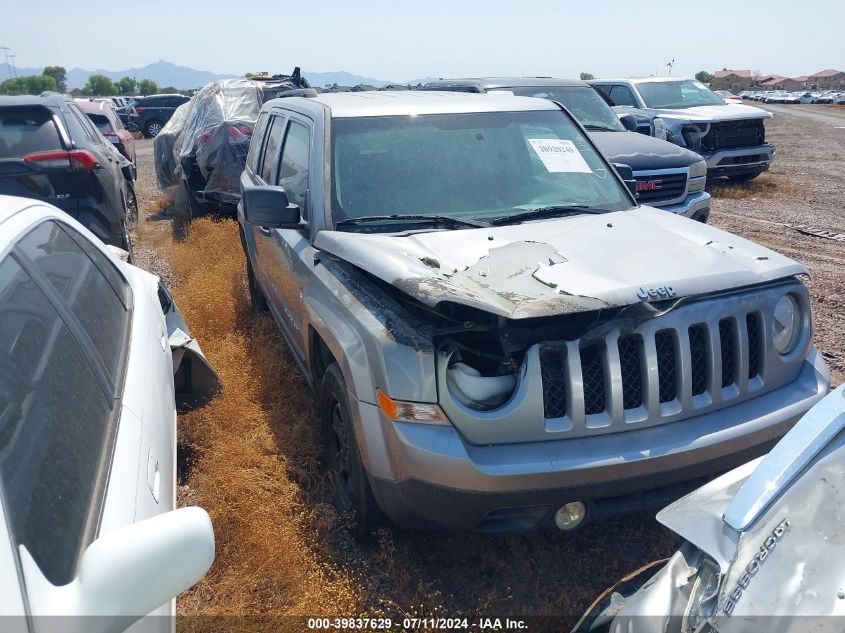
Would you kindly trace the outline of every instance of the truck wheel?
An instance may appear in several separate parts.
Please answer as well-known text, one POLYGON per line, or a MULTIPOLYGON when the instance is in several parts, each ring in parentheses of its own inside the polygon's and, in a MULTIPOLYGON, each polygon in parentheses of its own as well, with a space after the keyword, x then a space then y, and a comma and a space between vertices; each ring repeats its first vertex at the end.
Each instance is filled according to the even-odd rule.
POLYGON ((342 373, 336 362, 327 368, 323 378, 320 393, 320 409, 321 425, 324 437, 325 458, 330 470, 333 487, 333 502, 338 512, 350 516, 351 520, 349 527, 353 537, 359 540, 366 538, 377 525, 380 512, 370 488, 366 473, 361 460, 349 411, 347 391, 342 373))
POLYGON ((247 260, 247 267, 248 287, 251 305, 252 309, 255 314, 263 314, 268 312, 268 307, 266 299, 261 289, 257 284, 252 266, 249 260, 249 256, 245 253, 247 260))

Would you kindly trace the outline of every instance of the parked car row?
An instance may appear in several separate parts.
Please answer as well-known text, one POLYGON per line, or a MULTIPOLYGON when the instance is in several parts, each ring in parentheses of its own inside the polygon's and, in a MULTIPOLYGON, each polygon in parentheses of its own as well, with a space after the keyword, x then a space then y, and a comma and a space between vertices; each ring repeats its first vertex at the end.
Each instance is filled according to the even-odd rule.
POLYGON ((820 91, 813 92, 803 91, 746 91, 739 94, 744 99, 766 103, 783 104, 845 104, 845 91, 830 90, 822 92, 820 91))

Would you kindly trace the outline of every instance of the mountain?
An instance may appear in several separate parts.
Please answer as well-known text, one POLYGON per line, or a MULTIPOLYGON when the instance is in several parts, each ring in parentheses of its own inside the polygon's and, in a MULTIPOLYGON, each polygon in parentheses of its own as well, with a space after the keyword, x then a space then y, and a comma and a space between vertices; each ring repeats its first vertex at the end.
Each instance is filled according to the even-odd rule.
MULTIPOLYGON (((198 88, 214 80, 236 78, 237 75, 220 74, 178 65, 162 60, 142 67, 112 71, 103 69, 91 70, 72 68, 67 71, 68 89, 83 88, 91 74, 102 74, 115 81, 125 76, 133 77, 137 80, 152 79, 161 87, 172 86, 178 89, 198 88)), ((302 73, 314 87, 320 87, 333 84, 348 86, 364 84, 380 87, 393 83, 423 83, 430 78, 405 82, 383 80, 342 71, 328 72, 311 72, 303 69, 302 73)), ((43 68, 30 68, 22 67, 17 69, 17 76, 37 75, 42 73, 43 68)), ((0 82, 10 76, 7 65, 3 61, 0 65, 0 82)), ((270 69, 274 72, 291 72, 293 68, 270 69)))
MULTIPOLYGON (((69 89, 82 88, 92 74, 102 74, 115 81, 125 76, 133 77, 137 80, 146 79, 153 79, 160 87, 171 86, 181 89, 187 89, 200 87, 213 80, 220 79, 236 78, 236 75, 219 74, 177 65, 167 61, 161 60, 142 67, 113 71, 103 69, 89 70, 78 68, 72 68, 67 70, 67 83, 69 89)), ((23 76, 43 73, 43 68, 17 68, 17 76, 23 76)), ((0 80, 8 78, 9 74, 8 69, 5 63, 0 63, 0 80)))

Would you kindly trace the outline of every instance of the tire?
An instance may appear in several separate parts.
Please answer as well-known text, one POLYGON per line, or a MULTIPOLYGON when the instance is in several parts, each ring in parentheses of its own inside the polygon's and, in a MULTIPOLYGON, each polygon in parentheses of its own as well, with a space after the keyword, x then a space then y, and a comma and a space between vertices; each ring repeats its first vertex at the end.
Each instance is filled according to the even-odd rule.
POLYGON ((196 195, 190 187, 187 182, 184 182, 186 193, 187 204, 190 214, 190 218, 192 219, 209 214, 213 211, 214 206, 208 203, 202 202, 196 197, 196 195))
POLYGON ((149 119, 145 124, 143 129, 143 133, 146 138, 155 138, 161 130, 163 126, 163 122, 157 119, 149 119))
POLYGON ((729 176, 728 177, 730 181, 738 183, 750 181, 756 178, 764 172, 761 171, 742 174, 740 174, 729 176))
POLYGON ((349 530, 357 541, 367 538, 380 522, 381 513, 371 491, 367 475, 362 463, 355 436, 348 405, 348 394, 342 373, 336 362, 327 368, 322 380, 320 392, 320 418, 326 462, 328 466, 333 486, 333 503, 338 513, 350 517, 349 530))
POLYGON ((139 217, 139 212, 137 198, 133 186, 127 181, 125 225, 127 229, 134 229, 137 225, 139 217))
POLYGON ((245 255, 247 258, 247 265, 248 287, 251 305, 252 309, 255 314, 263 314, 269 312, 266 298, 257 283, 248 255, 245 250, 245 255))

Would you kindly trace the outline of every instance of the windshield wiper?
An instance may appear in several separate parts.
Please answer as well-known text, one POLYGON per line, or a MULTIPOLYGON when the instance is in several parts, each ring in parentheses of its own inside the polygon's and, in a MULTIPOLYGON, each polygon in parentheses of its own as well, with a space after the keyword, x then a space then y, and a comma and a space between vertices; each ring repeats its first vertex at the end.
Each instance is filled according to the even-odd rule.
POLYGON ((482 228, 490 226, 490 224, 485 222, 476 220, 464 219, 441 215, 415 214, 404 215, 400 214, 393 214, 391 215, 379 215, 365 216, 340 220, 336 222, 336 226, 358 226, 378 222, 399 223, 422 224, 433 224, 482 228))
POLYGON ((584 124, 585 129, 595 131, 621 131, 617 128, 614 128, 609 126, 593 124, 584 124))
POLYGON ((490 225, 500 225, 514 223, 518 223, 529 220, 547 218, 568 214, 570 213, 575 214, 579 213, 588 214, 602 214, 610 211, 607 209, 582 205, 557 205, 555 206, 546 206, 527 211, 500 217, 491 221, 490 225))

